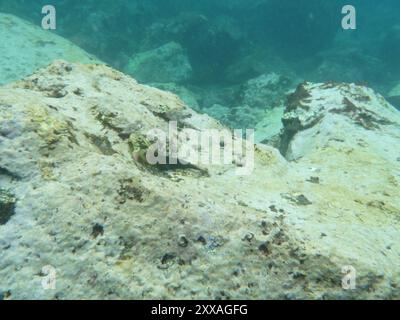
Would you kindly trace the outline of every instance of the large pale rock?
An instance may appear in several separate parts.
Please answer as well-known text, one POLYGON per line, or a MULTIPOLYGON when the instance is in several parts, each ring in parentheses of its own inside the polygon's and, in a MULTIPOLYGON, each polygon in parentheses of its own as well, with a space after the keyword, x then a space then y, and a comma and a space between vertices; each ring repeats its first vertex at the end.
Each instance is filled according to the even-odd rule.
MULTIPOLYGON (((394 266, 399 256, 398 238, 400 209, 399 189, 400 185, 400 153, 397 147, 400 141, 400 113, 381 96, 369 88, 352 84, 327 83, 323 84, 303 83, 289 99, 285 114, 283 118, 284 128, 280 146, 287 159, 295 160, 298 169, 307 169, 315 177, 310 180, 318 183, 313 189, 314 204, 304 220, 304 230, 310 235, 325 234, 319 245, 322 254, 337 260, 339 256, 357 260, 358 265, 370 270, 370 285, 361 285, 373 291, 375 296, 381 298, 391 298, 398 297, 399 269, 394 266), (380 284, 393 292, 387 296, 375 290, 380 284)), ((367 275, 361 276, 358 269, 359 278, 368 277, 367 275)))
POLYGON ((57 35, 52 32, 43 30, 39 25, 37 26, 32 24, 12 15, 0 13, 0 85, 14 81, 31 74, 38 69, 48 65, 56 59, 63 59, 71 62, 92 63, 98 61, 93 57, 69 41, 57 35))
POLYGON ((346 146, 350 149, 360 145, 363 140, 367 142, 365 148, 372 154, 386 158, 390 156, 392 162, 396 159, 398 151, 393 147, 399 137, 399 130, 400 116, 398 111, 386 101, 382 96, 375 94, 373 90, 366 87, 349 84, 337 84, 333 83, 317 84, 306 83, 299 86, 296 91, 288 98, 288 104, 283 117, 284 131, 282 136, 281 151, 290 159, 296 159, 314 154, 321 158, 321 149, 328 148, 332 144, 341 146, 342 148, 346 146))
POLYGON ((131 299, 271 299, 400 298, 399 262, 400 258, 399 204, 400 164, 395 157, 398 140, 398 114, 383 99, 367 88, 337 84, 324 89, 322 85, 305 85, 303 99, 293 99, 284 118, 286 130, 297 114, 302 125, 288 139, 286 148, 295 162, 288 162, 275 149, 262 145, 255 145, 254 171, 248 176, 237 176, 239 162, 224 166, 148 166, 138 154, 147 146, 143 135, 151 128, 167 129, 169 120, 178 120, 180 128, 193 128, 199 131, 208 128, 223 129, 219 123, 188 108, 174 95, 139 84, 134 80, 105 66, 82 65, 57 62, 28 78, 0 89, 0 180, 4 189, 13 196, 14 213, 0 229, 0 292, 7 292, 6 299, 96 299, 124 298, 131 299), (342 288, 342 267, 350 265, 357 270, 357 289, 347 291, 342 288), (51 266, 56 273, 56 290, 44 290, 42 283, 45 275, 44 266, 51 266), (305 132, 317 128, 315 141, 305 132), (315 110, 320 121, 309 121, 315 110), (311 115, 301 118, 308 108, 311 115), (344 96, 352 102, 343 105, 344 96), (333 140, 325 139, 330 131, 333 140), (380 114, 370 114, 375 110, 381 110, 380 114), (323 123, 332 124, 332 131, 323 123))
POLYGON ((174 42, 170 42, 156 49, 136 54, 130 59, 124 71, 134 77, 139 81, 147 83, 151 82, 164 83, 184 82, 190 78, 192 74, 192 68, 188 59, 181 45, 174 42))

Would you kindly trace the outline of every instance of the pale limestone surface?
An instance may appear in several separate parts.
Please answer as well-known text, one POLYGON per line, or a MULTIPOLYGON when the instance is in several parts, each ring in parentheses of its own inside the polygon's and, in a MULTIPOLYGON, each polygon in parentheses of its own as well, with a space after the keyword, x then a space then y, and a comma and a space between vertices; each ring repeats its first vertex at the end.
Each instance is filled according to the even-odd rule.
POLYGON ((288 162, 275 148, 256 144, 254 172, 246 176, 237 176, 237 164, 225 166, 165 168, 148 166, 137 156, 143 146, 143 136, 152 128, 166 129, 170 120, 177 120, 181 126, 198 130, 223 127, 210 117, 196 114, 174 95, 139 84, 129 77, 105 66, 71 64, 59 61, 30 77, 0 89, 0 182, 16 199, 15 213, 0 229, 0 289, 7 299, 96 299, 245 299, 400 298, 400 229, 400 202, 399 198, 400 168, 398 145, 400 120, 398 112, 370 89, 352 85, 328 84, 306 84, 290 99, 284 117, 284 129, 280 142, 288 162), (357 290, 347 292, 341 288, 342 267, 349 265, 357 269, 357 290), (56 290, 42 289, 42 266, 52 265, 57 272, 56 290))
POLYGON ((40 20, 36 26, 15 16, 8 14, 0 13, 0 84, 3 84, 18 80, 33 73, 38 69, 46 66, 56 59, 63 59, 71 62, 94 63, 98 60, 81 49, 69 41, 57 35, 52 31, 46 31, 41 28, 40 20))
POLYGON ((256 141, 261 143, 272 144, 271 140, 273 141, 280 134, 282 129, 283 129, 283 125, 281 120, 284 113, 285 107, 281 105, 280 107, 276 107, 272 109, 266 109, 265 113, 260 122, 258 122, 255 129, 256 136, 256 141))

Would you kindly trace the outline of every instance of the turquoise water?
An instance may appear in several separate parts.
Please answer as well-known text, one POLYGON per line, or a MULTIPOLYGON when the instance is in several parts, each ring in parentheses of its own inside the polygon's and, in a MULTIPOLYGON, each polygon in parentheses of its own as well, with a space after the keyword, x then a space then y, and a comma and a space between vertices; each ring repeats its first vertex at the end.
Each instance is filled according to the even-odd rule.
MULTIPOLYGON (((278 72, 296 80, 362 82, 370 85, 386 95, 398 79, 400 68, 400 25, 398 14, 400 4, 397 0, 371 1, 354 0, 350 2, 357 9, 357 29, 344 31, 341 26, 342 15, 341 9, 349 1, 296 0, 292 1, 270 0, 244 1, 236 0, 218 1, 204 0, 200 1, 160 0, 72 1, 51 1, 57 9, 57 28, 55 32, 70 40, 115 68, 123 70, 132 55, 154 49, 172 41, 179 43, 185 51, 194 72, 180 83, 186 86, 193 86, 197 89, 212 87, 228 87, 241 84, 266 72, 278 72)), ((41 9, 49 1, 16 1, 0 0, 0 12, 9 12, 39 25, 42 18, 41 9)), ((157 82, 156 76, 150 81, 151 75, 144 81, 157 82)))
MULTIPOLYGON (((64 37, 111 66, 129 74, 139 81, 176 93, 191 107, 197 111, 211 115, 230 127, 255 127, 265 105, 259 106, 243 100, 243 84, 264 74, 277 73, 292 83, 279 89, 281 96, 304 80, 315 82, 333 81, 362 83, 374 88, 396 106, 400 107, 400 99, 389 94, 399 81, 400 63, 400 24, 398 16, 399 2, 386 0, 380 2, 355 0, 351 3, 356 10, 356 29, 344 30, 342 26, 342 8, 348 1, 297 0, 293 1, 270 0, 244 1, 237 0, 217 1, 144 0, 90 1, 59 1, 52 2, 57 11, 57 29, 52 31, 64 37), (162 56, 155 60, 151 58, 147 63, 134 62, 134 67, 130 66, 132 58, 138 55, 142 57, 170 43, 179 44, 179 51, 170 52, 170 58, 162 56), (151 66, 160 65, 160 60, 168 65, 153 71, 151 66), (249 113, 241 110, 244 104, 253 110, 249 113), (183 59, 175 58, 178 52, 183 59)), ((0 11, 14 14, 39 26, 43 17, 41 9, 49 1, 14 1, 0 0, 0 11)), ((273 100, 267 109, 280 103, 273 100)))

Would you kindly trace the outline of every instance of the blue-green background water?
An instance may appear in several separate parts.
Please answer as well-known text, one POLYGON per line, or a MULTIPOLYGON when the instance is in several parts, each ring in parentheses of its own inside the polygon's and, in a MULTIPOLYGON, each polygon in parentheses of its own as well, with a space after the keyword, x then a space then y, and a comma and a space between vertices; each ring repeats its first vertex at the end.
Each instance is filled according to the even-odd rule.
MULTIPOLYGON (((362 83, 374 88, 396 106, 400 107, 400 91, 392 97, 393 88, 400 87, 400 4, 399 0, 102 0, 0 0, 0 12, 13 14, 38 26, 18 29, 2 17, 0 28, 7 28, 0 46, 0 66, 10 67, 8 83, 26 76, 39 66, 18 69, 25 59, 28 65, 52 50, 58 53, 72 47, 64 41, 43 41, 52 32, 62 36, 113 67, 151 85, 177 93, 190 107, 215 117, 231 128, 255 128, 257 141, 276 146, 290 161, 284 161, 272 150, 256 147, 256 171, 249 178, 233 177, 230 168, 207 172, 203 167, 178 166, 171 176, 164 176, 164 169, 141 162, 148 141, 142 139, 145 128, 158 124, 165 126, 164 119, 185 117, 177 108, 165 107, 157 96, 146 109, 147 98, 154 90, 139 94, 139 87, 118 81, 115 91, 102 89, 115 81, 98 81, 104 74, 102 67, 93 75, 68 64, 56 64, 66 71, 81 70, 84 76, 69 72, 59 75, 55 69, 14 86, 3 89, 0 165, 0 181, 7 222, 2 230, 0 299, 49 297, 54 299, 73 298, 232 298, 394 298, 400 296, 395 262, 400 250, 397 244, 399 162, 397 123, 394 112, 387 110, 383 118, 375 117, 381 102, 359 107, 373 98, 357 97, 355 105, 343 94, 344 122, 334 123, 342 109, 326 111, 326 119, 334 115, 333 121, 315 125, 318 114, 312 118, 313 128, 293 142, 293 156, 286 152, 295 132, 291 123, 282 131, 282 118, 286 95, 302 81, 362 83), (58 291, 41 293, 42 263, 56 266, 60 278, 58 291), (357 264, 357 291, 341 291, 342 264, 357 264), (42 6, 53 4, 57 10, 57 30, 40 31, 42 6), (353 4, 357 11, 357 30, 343 30, 341 9, 344 4, 353 4), (137 57, 146 57, 152 63, 130 70, 137 57), (107 94, 122 95, 131 88, 135 91, 125 99, 107 94), (77 79, 79 87, 70 86, 70 79, 77 79), (14 30, 30 30, 25 37, 14 30), (26 48, 37 45, 39 51, 26 48)), ((305 97, 300 87, 295 100, 305 97)), ((304 129, 295 117, 294 126, 304 129)))
POLYGON ((360 82, 367 84, 385 95, 400 81, 400 2, 396 0, 373 1, 369 0, 255 0, 251 1, 239 0, 113 0, 56 0, 52 1, 44 0, 0 0, 0 12, 11 13, 39 25, 42 18, 41 6, 52 3, 57 9, 57 28, 56 32, 117 69, 123 70, 132 55, 154 49, 172 41, 179 43, 185 50, 193 70, 191 77, 180 84, 184 86, 207 90, 207 88, 231 88, 267 72, 277 72, 295 80, 360 82), (355 5, 357 12, 357 30, 342 30, 341 25, 341 8, 346 4, 355 5))

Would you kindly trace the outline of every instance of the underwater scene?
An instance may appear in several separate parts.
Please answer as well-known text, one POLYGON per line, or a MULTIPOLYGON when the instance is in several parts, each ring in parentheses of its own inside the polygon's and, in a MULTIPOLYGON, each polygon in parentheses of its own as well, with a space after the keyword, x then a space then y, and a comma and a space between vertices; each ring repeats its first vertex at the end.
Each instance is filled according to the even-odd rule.
POLYGON ((400 299, 400 6, 399 0, 199 0, 28 0, 0 0, 0 300, 341 300, 400 299))

